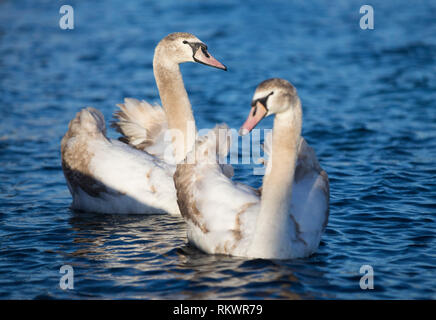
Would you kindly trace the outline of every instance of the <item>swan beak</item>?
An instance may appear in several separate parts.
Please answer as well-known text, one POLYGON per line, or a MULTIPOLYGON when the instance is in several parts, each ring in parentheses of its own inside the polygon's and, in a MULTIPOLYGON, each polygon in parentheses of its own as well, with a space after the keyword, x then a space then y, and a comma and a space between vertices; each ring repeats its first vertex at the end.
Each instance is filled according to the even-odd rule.
POLYGON ((200 46, 193 57, 196 62, 200 63, 217 68, 222 70, 227 71, 227 67, 221 63, 216 59, 206 50, 202 50, 200 46))
POLYGON ((247 119, 243 125, 241 127, 239 131, 239 135, 243 136, 247 134, 252 131, 253 128, 265 117, 267 113, 267 109, 266 108, 263 104, 258 101, 257 101, 256 105, 254 105, 251 109, 247 119))

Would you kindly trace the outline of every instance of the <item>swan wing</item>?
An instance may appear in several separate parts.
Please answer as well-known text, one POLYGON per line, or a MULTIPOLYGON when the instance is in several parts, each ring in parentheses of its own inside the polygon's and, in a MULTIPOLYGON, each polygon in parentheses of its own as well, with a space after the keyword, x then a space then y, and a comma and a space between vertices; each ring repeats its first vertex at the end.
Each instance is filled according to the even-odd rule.
POLYGON ((168 212, 172 214, 179 214, 172 176, 175 168, 148 154, 135 149, 124 143, 107 139, 105 132, 104 120, 103 116, 99 111, 91 108, 81 110, 70 123, 69 128, 61 143, 62 165, 67 184, 73 197, 72 208, 78 210, 105 213, 138 213, 143 214, 168 212))
POLYGON ((121 109, 113 114, 115 119, 111 124, 122 136, 120 140, 129 144, 139 150, 145 151, 150 154, 155 156, 160 159, 163 159, 167 147, 172 148, 171 141, 165 141, 165 133, 168 128, 166 115, 162 107, 158 105, 152 105, 146 102, 131 98, 125 98, 124 103, 116 105, 121 109))
POLYGON ((178 164, 174 177, 178 202, 181 213, 188 225, 188 240, 204 252, 219 254, 236 254, 245 247, 244 243, 254 227, 254 219, 248 217, 258 212, 260 199, 256 190, 240 183, 235 183, 225 174, 223 166, 218 163, 216 156, 218 143, 216 141, 217 131, 226 127, 218 126, 206 136, 198 139, 194 150, 197 162, 193 164, 178 164))
POLYGON ((294 178, 291 205, 291 214, 297 227, 297 232, 310 251, 315 250, 318 246, 322 234, 327 224, 329 215, 329 182, 327 174, 321 167, 314 151, 303 138, 301 138, 298 153, 298 158, 294 178))

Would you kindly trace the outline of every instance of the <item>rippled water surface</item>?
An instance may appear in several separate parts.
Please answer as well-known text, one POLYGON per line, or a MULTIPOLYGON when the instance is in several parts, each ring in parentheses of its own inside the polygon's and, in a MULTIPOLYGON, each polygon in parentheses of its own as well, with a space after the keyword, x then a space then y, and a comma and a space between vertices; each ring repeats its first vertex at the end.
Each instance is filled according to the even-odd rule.
MULTIPOLYGON (((68 1, 75 8, 75 30, 63 31, 58 26, 60 1, 14 1, 2 0, 0 8, 0 298, 249 298, 322 299, 435 298, 436 126, 436 3, 432 1, 372 1, 375 13, 375 30, 359 29, 360 1, 120 1, 68 1), (80 108, 91 105, 101 110, 108 121, 124 96, 159 101, 152 72, 153 47, 164 35, 175 31, 190 31, 207 43, 211 52, 230 68, 227 73, 195 64, 183 65, 182 70, 199 128, 210 127, 220 121, 238 129, 246 115, 255 86, 268 77, 276 76, 288 79, 296 86, 303 103, 304 117, 303 134, 316 151, 322 165, 330 177, 331 197, 330 220, 318 252, 310 258, 290 261, 253 260, 204 254, 186 244, 186 227, 181 218, 165 216, 126 216, 74 213, 69 208, 71 200, 60 166, 60 141, 69 121, 80 108), (64 291, 59 288, 59 267, 65 264, 73 265, 75 273, 75 290, 64 291), (374 290, 362 291, 359 286, 360 268, 364 263, 374 267, 374 290)), ((253 165, 237 165, 236 179, 258 187, 263 177, 252 175, 253 165)), ((268 119, 260 128, 271 128, 272 122, 268 119)))

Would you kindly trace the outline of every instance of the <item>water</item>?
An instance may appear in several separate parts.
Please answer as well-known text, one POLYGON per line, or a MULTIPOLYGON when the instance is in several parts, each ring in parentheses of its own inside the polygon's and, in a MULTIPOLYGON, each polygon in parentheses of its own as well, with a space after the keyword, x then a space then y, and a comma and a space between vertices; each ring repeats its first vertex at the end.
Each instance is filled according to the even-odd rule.
MULTIPOLYGON (((209 1, 68 1, 75 9, 75 30, 63 31, 58 26, 60 3, 55 1, 0 1, 0 299, 63 298, 191 298, 380 299, 435 299, 436 125, 436 3, 432 1, 372 1, 375 13, 375 30, 360 30, 360 1, 311 2, 295 1, 209 1), (289 79, 297 88, 303 103, 304 117, 303 132, 330 178, 331 192, 330 220, 318 252, 310 258, 286 261, 251 260, 203 254, 186 243, 186 228, 181 218, 164 216, 122 216, 73 213, 69 208, 71 200, 60 166, 60 142, 69 121, 80 108, 91 105, 102 111, 108 121, 123 97, 136 97, 154 101, 158 99, 152 71, 153 47, 164 35, 175 31, 190 31, 208 44, 210 51, 230 68, 227 73, 193 64, 183 65, 182 70, 199 128, 210 127, 219 121, 237 129, 246 117, 254 89, 260 81, 273 76, 289 79), (75 273, 74 290, 64 291, 59 288, 59 268, 65 264, 73 265, 75 273), (359 269, 364 263, 374 267, 374 290, 361 290, 359 269)), ((252 165, 238 165, 235 178, 255 186, 260 186, 262 177, 252 175, 252 165)), ((271 128, 272 122, 268 119, 260 128, 271 128)))

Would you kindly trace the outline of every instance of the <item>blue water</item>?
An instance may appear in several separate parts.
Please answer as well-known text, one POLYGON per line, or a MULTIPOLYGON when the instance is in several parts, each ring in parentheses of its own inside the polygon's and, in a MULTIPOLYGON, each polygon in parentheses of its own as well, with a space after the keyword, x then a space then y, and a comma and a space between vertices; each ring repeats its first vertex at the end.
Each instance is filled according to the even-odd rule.
MULTIPOLYGON (((188 298, 381 299, 436 299, 436 244, 435 233, 436 189, 436 1, 370 1, 374 8, 375 30, 361 30, 359 25, 361 1, 119 1, 67 1, 75 10, 75 30, 64 31, 58 27, 61 1, 2 0, 0 4, 0 299, 67 298, 188 298), (228 73, 194 64, 183 65, 182 70, 199 128, 210 127, 221 121, 237 129, 246 117, 254 89, 259 82, 271 76, 287 78, 296 86, 303 103, 304 117, 303 134, 316 151, 322 166, 329 173, 331 192, 330 221, 317 253, 309 258, 286 261, 251 260, 203 254, 186 243, 186 226, 181 218, 165 216, 126 216, 74 213, 69 208, 71 200, 60 166, 60 140, 77 111, 89 104, 102 111, 108 121, 124 96, 159 101, 152 71, 153 46, 164 36, 173 31, 190 31, 207 43, 212 54, 229 67, 228 73), (59 268, 66 264, 74 266, 74 290, 59 289, 59 268), (374 290, 360 290, 360 267, 367 264, 374 268, 374 290)), ((253 165, 237 165, 236 179, 255 186, 260 186, 262 177, 253 175, 253 165)), ((271 128, 270 118, 259 127, 271 128)), ((110 137, 118 136, 110 129, 110 137)))

